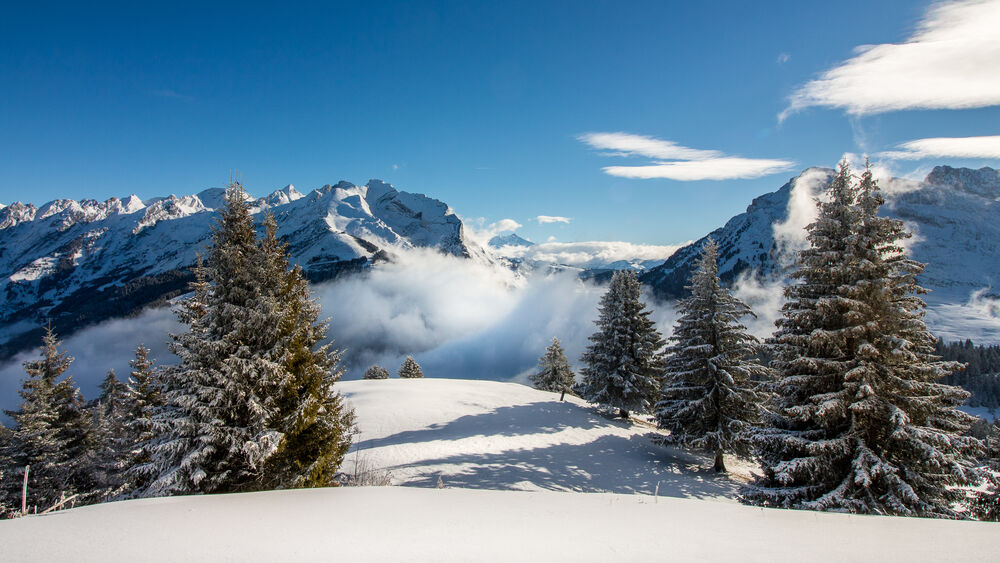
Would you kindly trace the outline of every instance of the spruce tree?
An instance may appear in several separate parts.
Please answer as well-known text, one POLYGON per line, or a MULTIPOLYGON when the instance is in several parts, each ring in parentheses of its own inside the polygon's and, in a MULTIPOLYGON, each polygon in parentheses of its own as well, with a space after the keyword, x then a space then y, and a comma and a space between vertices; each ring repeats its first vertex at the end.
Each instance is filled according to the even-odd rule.
POLYGON ((276 451, 265 461, 263 486, 267 488, 297 488, 333 486, 336 472, 349 448, 354 434, 354 413, 333 386, 344 373, 341 363, 342 352, 335 350, 332 343, 322 344, 327 335, 328 323, 319 321, 320 304, 312 298, 303 272, 298 266, 289 267, 286 246, 278 240, 276 223, 269 213, 264 219, 265 237, 261 244, 265 276, 265 289, 272 297, 279 315, 274 344, 268 356, 280 367, 274 387, 262 391, 273 399, 273 409, 267 425, 282 436, 276 451))
POLYGON ((277 239, 275 222, 269 215, 265 220, 265 238, 258 240, 241 185, 230 186, 205 265, 198 265, 192 295, 178 308, 179 319, 190 327, 186 333, 173 336, 172 350, 181 360, 180 365, 163 370, 166 404, 154 418, 154 438, 147 444, 153 459, 137 471, 152 478, 146 495, 203 493, 330 485, 352 439, 353 413, 332 386, 341 377, 340 353, 321 343, 326 337, 327 323, 318 322, 319 306, 310 296, 307 283, 299 268, 289 268, 285 246, 277 239))
POLYGON ((574 384, 575 376, 571 370, 566 356, 557 338, 553 338, 551 345, 547 347, 544 355, 539 359, 538 372, 528 377, 536 389, 545 391, 562 392, 571 389, 574 384))
POLYGON ((363 379, 389 379, 389 371, 382 367, 377 365, 374 365, 367 369, 363 376, 363 379))
POLYGON ((755 358, 760 342, 739 322, 742 317, 753 314, 749 307, 733 296, 720 285, 717 262, 718 246, 710 238, 703 248, 688 286, 691 295, 679 303, 680 317, 670 338, 673 343, 667 350, 666 376, 661 401, 655 406, 659 427, 671 430, 667 441, 707 450, 715 455, 715 471, 725 472, 724 452, 748 458, 752 453, 749 435, 762 421, 761 405, 767 400, 767 394, 758 390, 759 382, 767 377, 768 371, 755 358))
POLYGON ((94 484, 90 494, 94 501, 102 502, 121 495, 127 491, 129 483, 125 473, 132 459, 136 440, 129 426, 135 411, 127 385, 119 380, 111 369, 100 386, 101 394, 92 410, 93 424, 95 435, 95 454, 90 466, 91 478, 94 484))
POLYGON ((25 466, 30 466, 28 482, 29 505, 44 509, 54 505, 64 495, 68 497, 74 494, 87 495, 93 487, 89 474, 93 445, 92 423, 79 390, 70 375, 64 375, 74 359, 59 350, 59 341, 51 327, 47 327, 39 360, 24 362, 24 368, 28 376, 23 382, 21 391, 22 403, 17 411, 5 411, 14 421, 15 425, 11 432, 8 453, 11 470, 5 477, 8 495, 20 499, 25 466))
POLYGON ((398 374, 400 378, 424 378, 423 373, 421 368, 413 358, 409 356, 407 356, 400 369, 398 374))
POLYGON ((156 417, 156 437, 150 445, 152 460, 139 471, 152 477, 146 495, 228 492, 255 489, 263 476, 263 461, 277 450, 282 435, 267 424, 273 411, 272 399, 265 390, 273 391, 283 378, 280 363, 270 356, 279 315, 276 301, 261 288, 265 277, 253 222, 242 186, 234 182, 227 191, 225 203, 213 233, 206 264, 197 267, 193 293, 180 307, 177 317, 189 327, 188 332, 172 335, 171 351, 180 358, 180 364, 163 371, 166 405, 156 417))
POLYGON ((131 370, 127 385, 127 392, 130 402, 131 413, 125 423, 128 436, 132 441, 130 455, 126 464, 126 480, 131 491, 142 492, 150 483, 150 476, 137 469, 149 465, 152 458, 146 446, 154 437, 154 417, 165 404, 165 399, 161 382, 149 357, 149 349, 142 344, 136 347, 134 359, 130 361, 131 370))
POLYGON ((924 266, 906 257, 899 242, 907 236, 900 221, 877 216, 882 199, 868 166, 858 186, 853 185, 847 163, 842 163, 830 189, 829 201, 821 204, 818 219, 807 227, 810 247, 801 252, 795 277, 800 280, 785 291, 788 300, 771 343, 779 376, 777 428, 758 435, 765 475, 742 495, 745 502, 767 506, 913 516, 958 517, 951 505, 965 495, 958 487, 978 478, 971 455, 980 447, 977 439, 963 436, 973 418, 957 410, 969 394, 938 381, 959 366, 953 362, 941 362, 933 354, 935 341, 922 320, 922 290, 914 280, 924 266))
POLYGON ((640 284, 632 271, 618 271, 613 276, 608 290, 602 298, 599 309, 598 331, 588 339, 592 342, 581 359, 585 366, 581 369, 583 380, 578 388, 580 396, 589 401, 618 409, 620 417, 628 419, 630 411, 649 412, 656 402, 661 385, 664 363, 661 351, 665 343, 649 317, 650 312, 642 302, 640 284))

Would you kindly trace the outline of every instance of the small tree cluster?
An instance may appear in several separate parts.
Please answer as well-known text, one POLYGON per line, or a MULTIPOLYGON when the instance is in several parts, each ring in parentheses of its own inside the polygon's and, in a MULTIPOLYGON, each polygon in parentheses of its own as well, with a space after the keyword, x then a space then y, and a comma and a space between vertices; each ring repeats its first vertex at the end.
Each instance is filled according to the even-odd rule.
POLYGON ((400 368, 398 375, 401 378, 424 378, 423 373, 421 368, 413 358, 409 356, 407 356, 400 368))
POLYGON ((390 375, 387 369, 377 365, 374 365, 367 369, 363 376, 363 379, 388 379, 390 375))

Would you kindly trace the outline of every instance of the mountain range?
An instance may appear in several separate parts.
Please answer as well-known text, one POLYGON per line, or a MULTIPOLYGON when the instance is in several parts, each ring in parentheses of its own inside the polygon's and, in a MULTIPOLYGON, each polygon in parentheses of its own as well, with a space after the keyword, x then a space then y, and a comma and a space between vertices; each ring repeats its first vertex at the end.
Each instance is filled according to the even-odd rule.
MULTIPOLYGON (((429 248, 461 258, 503 264, 519 270, 576 270, 581 277, 602 279, 617 269, 634 269, 658 298, 671 299, 681 296, 700 247, 709 236, 720 245, 720 277, 731 284, 752 278, 757 283, 782 283, 794 265, 795 250, 805 247, 804 227, 815 217, 815 202, 834 175, 831 169, 809 168, 778 189, 753 200, 747 209, 704 237, 680 248, 664 261, 640 257, 586 261, 586 265, 544 264, 523 257, 535 244, 513 233, 498 235, 482 247, 473 241, 459 217, 444 202, 422 195, 400 191, 378 179, 359 186, 344 181, 303 194, 290 185, 249 203, 254 214, 273 213, 294 262, 301 264, 311 281, 322 281, 364 270, 412 248, 429 248)), ((110 318, 132 315, 183 293, 191 279, 190 266, 210 242, 211 228, 225 191, 214 187, 195 195, 142 200, 136 196, 103 201, 58 199, 38 207, 20 202, 0 207, 0 360, 37 344, 45 322, 62 335, 110 318)), ((914 236, 906 243, 913 258, 929 264, 919 280, 928 290, 929 316, 951 339, 971 336, 1000 341, 1000 303, 990 289, 1000 275, 1000 172, 987 167, 976 170, 938 166, 922 181, 887 179, 880 181, 886 198, 882 213, 902 219, 914 236), (978 298, 978 308, 967 306, 978 298)))

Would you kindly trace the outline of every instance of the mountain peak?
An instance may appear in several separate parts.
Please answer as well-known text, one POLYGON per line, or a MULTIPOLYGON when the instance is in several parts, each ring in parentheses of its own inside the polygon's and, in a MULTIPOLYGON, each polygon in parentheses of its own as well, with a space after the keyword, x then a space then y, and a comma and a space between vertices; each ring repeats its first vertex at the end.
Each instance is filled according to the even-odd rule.
POLYGON ((489 240, 488 245, 493 248, 500 248, 506 246, 526 247, 535 246, 535 243, 532 242, 519 236, 515 232, 503 235, 497 235, 489 240))
POLYGON ((931 185, 946 186, 972 194, 992 198, 1000 197, 1000 171, 988 167, 984 167, 977 170, 968 168, 956 168, 942 165, 934 168, 926 178, 925 182, 931 185))

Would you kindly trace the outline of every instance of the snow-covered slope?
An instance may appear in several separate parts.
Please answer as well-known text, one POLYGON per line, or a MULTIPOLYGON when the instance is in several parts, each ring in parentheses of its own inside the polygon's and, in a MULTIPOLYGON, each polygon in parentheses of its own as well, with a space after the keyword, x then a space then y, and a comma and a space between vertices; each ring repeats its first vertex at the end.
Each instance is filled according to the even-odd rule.
MULTIPOLYGON (((57 200, 38 207, 16 202, 0 210, 0 358, 37 342, 38 327, 48 318, 58 331, 65 335, 91 322, 132 313, 151 303, 174 296, 186 287, 196 253, 207 246, 216 210, 222 203, 225 191, 216 187, 191 196, 156 198, 144 201, 135 196, 98 201, 57 200)), ((344 181, 303 195, 290 185, 250 204, 255 212, 271 211, 278 222, 279 234, 289 242, 292 259, 303 266, 312 280, 327 279, 413 247, 430 247, 455 256, 482 256, 482 251, 466 240, 460 219, 442 202, 422 195, 402 192, 377 179, 359 187, 344 181)))
MULTIPOLYGON (((428 378, 345 381, 337 385, 357 410, 359 435, 344 467, 349 474, 357 463, 390 471, 393 484, 434 487, 440 478, 445 485, 468 488, 634 493, 652 494, 658 490, 661 496, 703 498, 731 502, 740 481, 714 475, 710 461, 677 449, 654 445, 652 438, 658 434, 651 426, 605 418, 573 396, 560 403, 558 394, 543 392, 516 383, 428 378)), ((746 477, 750 470, 732 459, 733 466, 746 477)))
POLYGON ((557 396, 511 384, 430 379, 401 381, 392 379, 338 383, 358 410, 362 456, 390 465, 398 482, 422 487, 355 487, 137 500, 84 507, 46 515, 0 522, 0 557, 5 561, 623 561, 995 561, 998 524, 992 523, 851 515, 757 508, 715 501, 719 478, 700 472, 698 458, 687 461, 664 449, 649 447, 643 429, 604 419, 576 401, 559 404, 557 396), (603 490, 637 494, 563 492, 603 490))
MULTIPOLYGON (((907 243, 908 250, 914 258, 928 265, 918 281, 932 292, 924 297, 929 306, 928 323, 942 336, 953 339, 970 337, 982 342, 1000 342, 1000 302, 992 288, 1000 279, 1000 172, 989 168, 974 170, 938 166, 921 183, 891 178, 880 181, 887 202, 880 213, 904 220, 906 227, 915 234, 907 243)), ((775 281, 783 278, 793 264, 794 250, 805 247, 804 229, 815 217, 815 199, 832 180, 833 170, 812 167, 774 192, 755 198, 745 213, 733 217, 725 225, 709 234, 720 246, 719 266, 721 279, 731 282, 744 274, 754 273, 759 279, 775 281)), ((662 264, 642 276, 642 281, 651 286, 660 297, 669 298, 680 296, 706 236, 677 251, 662 264)))

